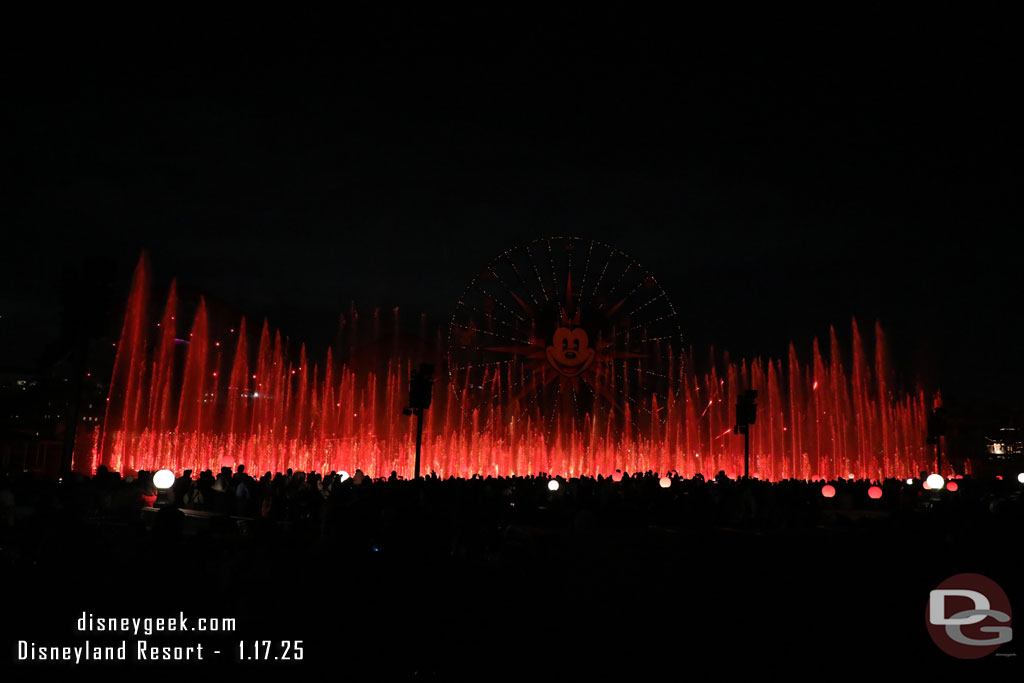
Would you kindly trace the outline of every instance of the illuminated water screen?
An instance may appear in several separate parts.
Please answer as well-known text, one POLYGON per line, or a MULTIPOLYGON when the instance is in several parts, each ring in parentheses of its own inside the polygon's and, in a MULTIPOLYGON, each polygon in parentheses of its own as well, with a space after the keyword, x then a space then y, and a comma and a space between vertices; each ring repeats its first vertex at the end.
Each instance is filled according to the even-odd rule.
POLYGON ((245 320, 216 322, 201 299, 185 321, 173 282, 161 312, 151 305, 149 262, 143 256, 134 274, 114 367, 105 421, 88 446, 76 450, 75 468, 83 471, 103 465, 127 474, 142 469, 203 470, 245 464, 249 472, 360 470, 371 476, 413 476, 415 421, 405 416, 410 372, 426 361, 438 367, 432 405, 425 415, 422 470, 443 476, 553 474, 577 476, 653 470, 687 475, 743 474, 743 437, 732 433, 736 396, 750 388, 758 390, 758 419, 750 429, 751 475, 765 479, 915 476, 934 467, 934 448, 926 445, 926 413, 939 401, 922 390, 902 391, 894 385, 881 327, 876 322, 869 348, 853 320, 845 356, 833 328, 824 350, 816 338, 803 357, 791 343, 786 359, 729 360, 728 356, 710 358, 700 371, 683 338, 675 308, 652 274, 624 253, 597 242, 575 238, 547 238, 504 252, 470 280, 446 331, 429 334, 418 317, 413 335, 402 332, 400 311, 362 316, 350 309, 337 343, 319 363, 309 359, 304 345, 296 350, 264 321, 257 334, 245 320))

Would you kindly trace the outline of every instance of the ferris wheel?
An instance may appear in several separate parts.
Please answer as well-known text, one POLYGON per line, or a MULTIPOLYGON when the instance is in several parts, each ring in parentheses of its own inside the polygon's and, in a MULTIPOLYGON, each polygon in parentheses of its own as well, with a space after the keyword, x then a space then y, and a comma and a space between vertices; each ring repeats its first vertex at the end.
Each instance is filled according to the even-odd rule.
POLYGON ((547 237, 502 252, 470 280, 458 302, 448 329, 447 361, 451 387, 460 401, 470 406, 503 411, 510 418, 529 416, 550 426, 559 421, 581 423, 585 415, 610 414, 639 425, 659 417, 671 394, 677 395, 682 342, 677 312, 664 289, 649 271, 624 252, 600 242, 576 237, 547 237))

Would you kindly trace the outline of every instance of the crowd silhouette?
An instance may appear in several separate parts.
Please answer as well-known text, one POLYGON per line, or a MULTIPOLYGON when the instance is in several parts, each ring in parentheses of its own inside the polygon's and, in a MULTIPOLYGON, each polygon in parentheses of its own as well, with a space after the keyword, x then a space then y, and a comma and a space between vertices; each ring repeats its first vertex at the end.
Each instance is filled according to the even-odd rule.
POLYGON ((652 472, 569 478, 548 476, 401 479, 291 470, 254 476, 242 468, 180 473, 169 490, 158 491, 149 472, 126 476, 100 468, 93 476, 69 475, 57 482, 27 473, 0 476, 0 567, 31 603, 6 625, 11 637, 45 641, 83 610, 115 616, 159 614, 164 607, 194 614, 238 617, 241 639, 300 638, 321 670, 388 678, 446 677, 496 667, 534 674, 534 657, 548 651, 572 657, 572 670, 602 672, 614 665, 634 673, 667 671, 666 652, 775 656, 799 641, 802 655, 835 661, 855 646, 900 656, 907 652, 906 632, 921 623, 925 595, 940 580, 965 568, 990 573, 1014 591, 1009 573, 1022 524, 1021 485, 1015 479, 959 478, 957 491, 923 489, 922 480, 832 481, 835 497, 822 496, 824 482, 736 480, 725 476, 685 478, 652 472), (785 614, 787 629, 773 629, 762 620, 772 614, 785 614), (879 605, 897 612, 878 623, 879 605), (868 497, 871 485, 881 486, 881 498, 868 497), (341 644, 357 655, 339 655, 341 644))
POLYGON ((565 478, 541 473, 531 476, 442 478, 433 473, 418 480, 405 480, 393 472, 388 477, 372 478, 357 469, 354 474, 287 471, 251 476, 241 464, 234 470, 224 466, 219 472, 185 470, 165 492, 158 491, 150 471, 126 477, 100 466, 93 477, 72 474, 55 482, 27 473, 0 477, 0 517, 5 534, 33 520, 55 516, 134 521, 146 510, 159 509, 158 519, 199 512, 199 517, 223 516, 248 523, 247 529, 285 528, 307 536, 334 537, 352 534, 369 539, 388 536, 405 527, 431 527, 461 536, 467 527, 478 527, 494 533, 516 526, 575 529, 622 526, 709 527, 764 531, 812 528, 819 525, 946 511, 961 517, 1017 518, 1021 513, 1021 485, 1011 480, 959 478, 956 492, 927 490, 922 484, 926 473, 910 481, 892 478, 879 482, 840 479, 829 483, 837 490, 833 498, 821 495, 825 481, 732 479, 721 472, 711 479, 645 472, 565 478), (876 500, 867 496, 870 486, 880 486, 883 495, 876 500), (553 479, 560 483, 553 491, 549 484, 553 479))

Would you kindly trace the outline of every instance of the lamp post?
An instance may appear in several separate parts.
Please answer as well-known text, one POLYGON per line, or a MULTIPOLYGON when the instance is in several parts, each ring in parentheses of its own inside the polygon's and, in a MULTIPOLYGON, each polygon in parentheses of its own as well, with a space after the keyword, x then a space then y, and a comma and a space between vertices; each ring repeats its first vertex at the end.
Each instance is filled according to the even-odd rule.
POLYGON ((157 497, 156 507, 161 507, 167 504, 167 492, 173 485, 175 481, 175 477, 172 471, 168 469, 162 469, 153 474, 152 480, 153 484, 157 489, 158 493, 157 497))
POLYGON ((734 434, 744 434, 744 479, 749 479, 749 426, 755 423, 756 419, 756 410, 757 406, 755 402, 757 395, 757 390, 746 390, 743 394, 739 396, 736 405, 736 424, 734 428, 734 434))
POLYGON ((418 371, 413 372, 410 377, 409 406, 402 411, 406 416, 415 415, 417 419, 416 434, 416 444, 414 474, 414 479, 419 479, 420 471, 423 424, 423 411, 429 408, 432 396, 433 374, 434 368, 432 364, 422 363, 418 371))
POLYGON ((944 407, 937 407, 930 411, 927 417, 927 435, 926 442, 929 444, 934 444, 936 448, 936 472, 942 474, 941 457, 941 439, 946 433, 946 411, 944 407))

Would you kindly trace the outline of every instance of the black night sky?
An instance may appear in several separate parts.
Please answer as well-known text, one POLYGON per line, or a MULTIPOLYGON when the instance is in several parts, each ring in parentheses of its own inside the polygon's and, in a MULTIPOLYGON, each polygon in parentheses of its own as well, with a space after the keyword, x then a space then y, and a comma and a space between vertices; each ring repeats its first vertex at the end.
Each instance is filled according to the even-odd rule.
POLYGON ((876 19, 750 21, 746 27, 692 17, 511 8, 502 12, 415 11, 249 18, 243 15, 22 17, 8 21, 3 58, 5 166, 0 284, 0 365, 30 369, 60 331, 62 273, 74 268, 103 268, 120 302, 141 249, 150 251, 158 284, 178 280, 314 345, 326 343, 351 299, 363 308, 400 306, 445 321, 467 280, 502 250, 537 237, 564 234, 599 239, 629 252, 657 276, 681 313, 684 335, 698 350, 712 344, 740 355, 781 355, 791 339, 804 350, 833 323, 847 342, 851 315, 867 328, 880 317, 906 378, 937 382, 950 400, 1020 407, 1021 349, 1021 64, 1018 40, 995 19, 881 23, 876 19))

